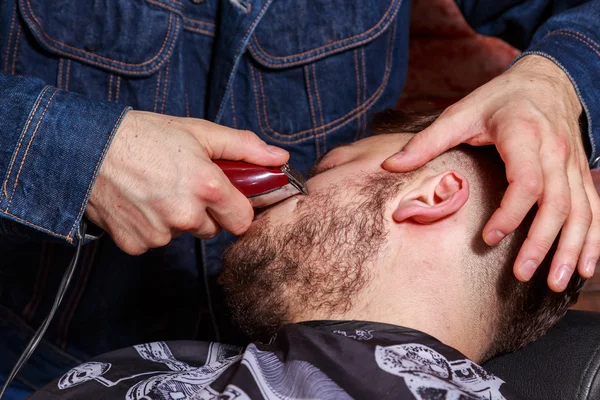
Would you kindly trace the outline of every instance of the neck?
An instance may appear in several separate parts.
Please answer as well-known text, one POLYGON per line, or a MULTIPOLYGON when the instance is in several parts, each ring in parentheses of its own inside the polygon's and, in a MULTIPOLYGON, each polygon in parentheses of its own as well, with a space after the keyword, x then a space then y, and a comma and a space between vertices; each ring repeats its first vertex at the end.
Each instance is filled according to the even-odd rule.
POLYGON ((350 310, 341 314, 323 315, 319 312, 303 314, 297 321, 326 319, 343 320, 359 320, 386 323, 418 330, 436 338, 445 344, 459 351, 475 362, 481 362, 491 337, 491 327, 483 317, 482 303, 474 305, 472 300, 464 290, 457 290, 464 286, 451 283, 454 277, 448 276, 443 280, 439 279, 440 268, 435 269, 438 275, 435 279, 427 274, 427 266, 417 271, 418 276, 395 276, 395 279, 374 279, 370 286, 357 296, 350 310))

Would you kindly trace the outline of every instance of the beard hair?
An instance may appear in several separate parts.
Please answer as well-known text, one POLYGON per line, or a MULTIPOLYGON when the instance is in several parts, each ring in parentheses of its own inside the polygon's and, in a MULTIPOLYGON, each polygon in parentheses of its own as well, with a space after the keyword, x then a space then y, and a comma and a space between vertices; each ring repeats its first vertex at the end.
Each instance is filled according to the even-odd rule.
POLYGON ((376 260, 387 238, 384 214, 388 200, 396 194, 406 180, 406 174, 400 179, 398 174, 379 172, 341 183, 298 200, 293 221, 282 225, 270 219, 269 215, 254 223, 250 230, 225 251, 223 269, 220 281, 223 285, 234 321, 246 334, 255 339, 272 335, 283 325, 302 318, 311 319, 310 315, 341 316, 352 308, 352 301, 365 287, 370 280, 370 265, 376 260))

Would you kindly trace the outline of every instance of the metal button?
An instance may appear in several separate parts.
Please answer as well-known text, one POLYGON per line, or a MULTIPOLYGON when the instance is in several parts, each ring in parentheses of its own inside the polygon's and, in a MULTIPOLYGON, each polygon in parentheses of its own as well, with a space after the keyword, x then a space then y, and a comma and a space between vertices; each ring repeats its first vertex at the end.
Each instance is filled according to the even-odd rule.
POLYGON ((206 0, 189 0, 194 4, 200 4, 204 2, 206 0))

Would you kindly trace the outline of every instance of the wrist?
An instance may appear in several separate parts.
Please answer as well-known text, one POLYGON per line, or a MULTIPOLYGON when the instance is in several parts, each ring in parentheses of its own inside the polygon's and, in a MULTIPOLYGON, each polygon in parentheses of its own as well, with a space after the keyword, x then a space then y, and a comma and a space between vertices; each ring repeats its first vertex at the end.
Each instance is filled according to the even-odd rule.
POLYGON ((531 54, 523 57, 516 62, 510 69, 515 70, 531 75, 533 79, 543 79, 551 85, 562 94, 562 97, 571 107, 578 119, 583 110, 582 105, 576 90, 568 75, 555 63, 551 60, 539 55, 531 54))

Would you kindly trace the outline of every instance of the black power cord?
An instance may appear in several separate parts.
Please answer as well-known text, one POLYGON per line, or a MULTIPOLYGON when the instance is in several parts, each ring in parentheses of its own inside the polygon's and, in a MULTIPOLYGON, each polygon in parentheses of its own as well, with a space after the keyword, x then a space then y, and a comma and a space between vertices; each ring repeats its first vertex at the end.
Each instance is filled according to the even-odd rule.
POLYGON ((68 267, 64 273, 52 307, 49 313, 30 341, 27 345, 3 386, 0 392, 0 400, 2 399, 9 386, 21 369, 27 362, 39 344, 51 322, 56 312, 59 307, 68 288, 76 268, 87 227, 85 221, 82 221, 77 232, 77 237, 78 241, 75 252, 68 267))

